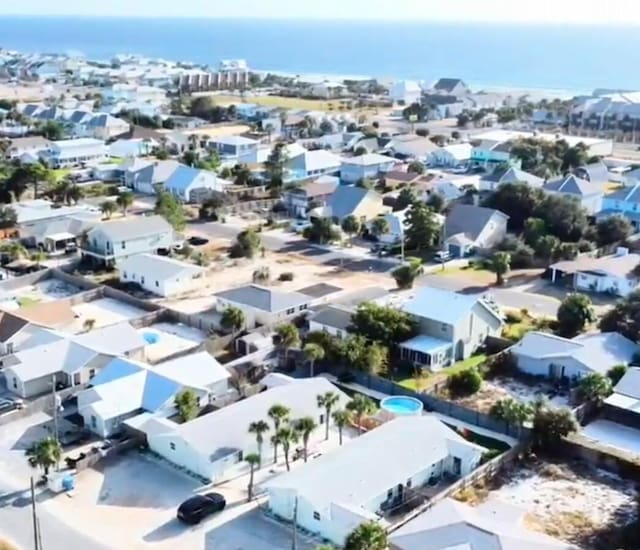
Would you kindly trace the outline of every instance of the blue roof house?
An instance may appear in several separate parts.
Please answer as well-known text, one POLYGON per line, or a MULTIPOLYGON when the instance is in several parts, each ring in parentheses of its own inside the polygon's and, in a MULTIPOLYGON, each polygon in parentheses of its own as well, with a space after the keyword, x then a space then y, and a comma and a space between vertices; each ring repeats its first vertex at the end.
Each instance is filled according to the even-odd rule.
POLYGON ((164 189, 172 194, 181 201, 187 203, 201 203, 208 198, 215 192, 224 192, 225 188, 232 183, 219 177, 215 173, 186 166, 180 165, 170 176, 164 184, 164 189))
POLYGON ((621 215, 628 219, 637 230, 640 226, 640 183, 629 187, 624 187, 608 195, 605 195, 603 199, 603 206, 602 210, 598 215, 599 218, 605 218, 614 215, 621 215))
POLYGON ((481 297, 461 294, 445 290, 427 287, 419 288, 414 297, 401 306, 403 310, 408 313, 419 323, 419 335, 400 344, 401 357, 436 372, 456 361, 466 359, 482 346, 488 336, 497 336, 502 332, 503 321, 498 312, 481 297))

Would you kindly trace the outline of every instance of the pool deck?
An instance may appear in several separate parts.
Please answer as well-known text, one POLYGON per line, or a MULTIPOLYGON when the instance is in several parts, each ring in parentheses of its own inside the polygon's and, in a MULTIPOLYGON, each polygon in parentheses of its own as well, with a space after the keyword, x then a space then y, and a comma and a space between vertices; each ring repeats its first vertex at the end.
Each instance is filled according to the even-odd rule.
MULTIPOLYGON (((517 439, 511 437, 501 433, 492 431, 457 419, 452 417, 435 412, 424 412, 422 413, 436 417, 446 424, 456 426, 456 428, 465 429, 490 438, 502 441, 512 447, 518 443, 517 439)), ((361 385, 354 383, 345 383, 339 382, 336 376, 328 373, 323 373, 319 375, 327 379, 338 386, 363 394, 380 401, 388 397, 403 397, 401 396, 395 396, 376 391, 361 385)))

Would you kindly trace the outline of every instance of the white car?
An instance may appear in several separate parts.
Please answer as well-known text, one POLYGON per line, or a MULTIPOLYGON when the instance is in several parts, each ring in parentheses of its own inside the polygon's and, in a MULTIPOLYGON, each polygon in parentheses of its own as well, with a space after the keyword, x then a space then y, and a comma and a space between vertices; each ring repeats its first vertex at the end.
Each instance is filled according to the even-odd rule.
POLYGON ((300 233, 312 225, 310 221, 306 220, 296 220, 291 222, 290 226, 291 230, 297 233, 300 233))

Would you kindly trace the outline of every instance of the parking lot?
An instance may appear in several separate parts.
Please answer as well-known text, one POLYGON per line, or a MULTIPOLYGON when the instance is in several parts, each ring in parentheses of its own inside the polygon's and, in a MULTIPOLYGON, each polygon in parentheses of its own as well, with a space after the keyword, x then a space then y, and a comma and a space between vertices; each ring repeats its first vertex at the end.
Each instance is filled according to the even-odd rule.
MULTIPOLYGON (((100 464, 94 469, 88 469, 78 474, 71 498, 61 495, 48 500, 46 508, 64 522, 72 524, 98 540, 108 541, 110 546, 135 550, 184 548, 211 550, 283 550, 291 546, 291 529, 268 518, 256 507, 257 502, 247 503, 245 490, 235 483, 205 490, 196 480, 145 454, 131 452, 123 456, 100 464), (212 516, 196 526, 184 526, 175 517, 178 505, 195 492, 220 491, 227 499, 227 507, 222 513, 212 516)), ((312 550, 318 544, 299 535, 298 550, 312 550)))

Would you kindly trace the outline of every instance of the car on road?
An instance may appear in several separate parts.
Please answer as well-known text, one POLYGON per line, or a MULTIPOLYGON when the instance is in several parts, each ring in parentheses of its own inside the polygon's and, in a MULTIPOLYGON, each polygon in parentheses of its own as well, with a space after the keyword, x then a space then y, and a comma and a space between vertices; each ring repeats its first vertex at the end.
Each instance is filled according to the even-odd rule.
POLYGON ((22 401, 3 398, 0 398, 0 414, 12 411, 15 409, 22 409, 23 405, 22 401))
POLYGON ((310 221, 305 219, 298 219, 300 220, 295 220, 291 222, 290 227, 291 230, 297 233, 300 233, 304 231, 304 230, 312 225, 310 221))
POLYGON ((206 244, 210 241, 209 240, 205 238, 196 236, 193 236, 188 239, 188 243, 193 246, 201 246, 206 244))
POLYGON ((226 500, 224 496, 219 493, 212 492, 201 495, 196 495, 189 498, 180 505, 177 512, 177 519, 187 524, 194 525, 199 523, 208 516, 221 511, 226 507, 226 500))

